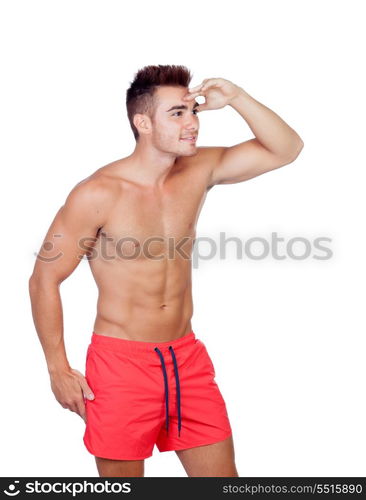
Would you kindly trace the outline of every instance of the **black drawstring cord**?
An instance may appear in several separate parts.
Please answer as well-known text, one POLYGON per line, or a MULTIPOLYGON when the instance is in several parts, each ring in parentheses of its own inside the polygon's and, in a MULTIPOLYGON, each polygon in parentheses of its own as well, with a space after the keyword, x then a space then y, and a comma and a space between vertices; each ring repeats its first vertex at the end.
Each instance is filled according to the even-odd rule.
POLYGON ((173 361, 175 374, 176 383, 177 399, 178 420, 178 435, 180 438, 181 422, 181 418, 180 397, 180 385, 177 362, 174 351, 172 347, 173 346, 169 346, 169 350, 170 350, 173 361))
MULTIPOLYGON (((168 346, 173 360, 175 377, 176 383, 177 401, 178 421, 178 435, 180 438, 181 426, 181 402, 180 385, 178 367, 174 351, 172 346, 168 346)), ((168 385, 168 381, 164 359, 164 358, 160 350, 156 346, 154 350, 155 350, 159 356, 161 362, 163 373, 164 378, 165 394, 166 418, 166 429, 168 434, 169 426, 169 406, 168 404, 169 400, 168 391, 169 393, 168 385)))

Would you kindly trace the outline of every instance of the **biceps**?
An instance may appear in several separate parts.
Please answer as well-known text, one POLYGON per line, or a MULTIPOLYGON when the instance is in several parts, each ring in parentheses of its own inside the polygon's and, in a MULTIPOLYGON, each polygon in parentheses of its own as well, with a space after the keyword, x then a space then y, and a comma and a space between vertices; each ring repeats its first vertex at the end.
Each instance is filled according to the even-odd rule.
POLYGON ((224 148, 220 158, 216 166, 213 171, 212 178, 212 184, 221 184, 241 182, 282 166, 288 163, 262 146, 256 138, 255 138, 231 147, 224 148))
POLYGON ((84 255, 91 253, 96 241, 96 233, 95 228, 82 227, 82 222, 76 218, 71 221, 65 211, 64 206, 60 208, 44 239, 40 250, 37 255, 33 274, 56 283, 60 283, 68 277, 75 269, 81 261, 84 255))

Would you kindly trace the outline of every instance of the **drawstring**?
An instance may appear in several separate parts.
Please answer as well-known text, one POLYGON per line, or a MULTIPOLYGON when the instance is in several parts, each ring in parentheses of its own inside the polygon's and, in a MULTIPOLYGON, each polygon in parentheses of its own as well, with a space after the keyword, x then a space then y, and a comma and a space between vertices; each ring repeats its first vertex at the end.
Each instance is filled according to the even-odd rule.
MULTIPOLYGON (((179 378, 178 367, 174 351, 172 346, 168 346, 173 360, 175 376, 176 384, 177 400, 178 422, 178 435, 180 438, 181 424, 180 391, 180 383, 179 378)), ((164 359, 162 353, 156 346, 155 350, 159 356, 162 366, 163 374, 164 378, 165 394, 166 418, 166 429, 168 434, 169 424, 168 387, 168 381, 164 359)))
POLYGON ((180 385, 177 362, 174 351, 172 347, 172 346, 169 347, 173 361, 175 374, 176 384, 177 401, 178 421, 178 435, 180 438, 181 422, 181 418, 180 397, 180 385))

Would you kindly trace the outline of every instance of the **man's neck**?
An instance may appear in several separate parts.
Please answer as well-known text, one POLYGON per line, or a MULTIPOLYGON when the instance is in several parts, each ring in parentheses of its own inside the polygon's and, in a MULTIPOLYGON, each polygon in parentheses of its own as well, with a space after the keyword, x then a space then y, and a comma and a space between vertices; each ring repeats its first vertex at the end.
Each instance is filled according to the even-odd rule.
POLYGON ((142 145, 137 143, 134 151, 128 158, 128 166, 125 170, 131 180, 150 188, 158 188, 162 187, 167 177, 175 164, 177 156, 173 154, 160 151, 149 145, 142 145))

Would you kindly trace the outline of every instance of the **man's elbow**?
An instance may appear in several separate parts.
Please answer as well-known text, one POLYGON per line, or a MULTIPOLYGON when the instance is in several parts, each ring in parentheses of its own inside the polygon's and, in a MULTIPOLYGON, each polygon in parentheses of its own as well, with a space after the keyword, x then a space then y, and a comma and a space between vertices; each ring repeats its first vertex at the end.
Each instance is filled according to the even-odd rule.
POLYGON ((292 163, 299 155, 302 150, 304 146, 304 142, 303 141, 299 136, 294 143, 293 143, 291 148, 285 158, 286 164, 292 163))
POLYGON ((295 148, 294 153, 293 160, 297 158, 302 150, 304 146, 304 143, 302 139, 298 135, 298 139, 297 139, 295 148))
POLYGON ((298 135, 297 144, 297 155, 296 155, 297 157, 303 148, 304 146, 304 143, 301 137, 299 136, 298 135))
POLYGON ((41 273, 33 272, 29 279, 28 284, 28 288, 30 296, 37 294, 41 290, 48 290, 59 287, 60 283, 51 276, 46 276, 41 273))
POLYGON ((37 289, 38 290, 40 285, 40 281, 38 277, 34 272, 30 277, 28 283, 28 288, 30 296, 31 296, 37 293, 37 289))

